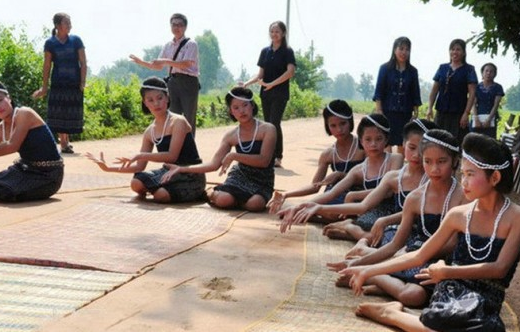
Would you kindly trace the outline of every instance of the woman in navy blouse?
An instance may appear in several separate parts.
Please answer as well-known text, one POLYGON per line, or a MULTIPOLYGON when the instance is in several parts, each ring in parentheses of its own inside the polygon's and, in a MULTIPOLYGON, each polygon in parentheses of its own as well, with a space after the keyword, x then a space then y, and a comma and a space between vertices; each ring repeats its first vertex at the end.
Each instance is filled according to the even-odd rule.
POLYGON ((373 99, 376 104, 376 112, 385 115, 389 121, 390 126, 389 149, 396 144, 400 153, 403 153, 403 142, 402 133, 405 124, 409 122, 412 117, 417 117, 418 113, 418 107, 422 104, 420 96, 418 73, 417 69, 410 64, 411 41, 406 37, 399 37, 394 42, 391 57, 389 61, 380 66, 375 92, 373 99))
POLYGON ((433 117, 433 104, 437 112, 434 119, 435 123, 442 129, 446 130, 453 134, 461 143, 468 130, 468 119, 475 97, 476 86, 478 82, 477 76, 474 67, 466 62, 466 42, 460 39, 455 39, 450 44, 449 50, 450 56, 450 62, 440 65, 433 79, 434 83, 429 98, 429 103, 427 117, 430 121, 433 117))
POLYGON ((293 50, 288 46, 286 38, 287 30, 286 25, 280 21, 276 21, 271 24, 269 28, 269 32, 271 40, 271 45, 262 49, 257 65, 260 67, 258 74, 242 85, 245 87, 257 82, 261 85, 260 97, 264 116, 264 121, 271 123, 276 127, 277 136, 275 152, 275 167, 281 167, 281 162, 283 155, 283 136, 281 128, 281 122, 286 105, 289 99, 289 81, 295 73, 296 63, 293 50))
POLYGON ((477 132, 496 138, 497 134, 496 128, 498 117, 498 110, 501 99, 504 95, 504 91, 501 85, 495 82, 494 79, 497 74, 497 67, 492 63, 486 63, 481 67, 482 81, 478 85, 476 91, 476 98, 472 110, 472 131, 477 132))

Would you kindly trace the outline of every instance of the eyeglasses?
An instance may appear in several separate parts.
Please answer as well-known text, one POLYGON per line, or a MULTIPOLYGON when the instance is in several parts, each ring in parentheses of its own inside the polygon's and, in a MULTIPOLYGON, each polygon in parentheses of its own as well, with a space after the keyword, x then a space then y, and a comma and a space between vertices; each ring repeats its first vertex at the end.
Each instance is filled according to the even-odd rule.
POLYGON ((182 23, 178 23, 172 22, 170 25, 173 27, 183 27, 186 26, 182 23))

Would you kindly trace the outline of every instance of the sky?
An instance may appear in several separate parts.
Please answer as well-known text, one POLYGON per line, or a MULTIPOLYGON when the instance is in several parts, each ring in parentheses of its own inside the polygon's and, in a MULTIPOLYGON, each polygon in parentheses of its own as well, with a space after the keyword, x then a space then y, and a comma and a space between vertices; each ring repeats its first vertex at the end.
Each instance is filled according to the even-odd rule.
MULTIPOLYGON (((170 15, 176 12, 185 14, 188 18, 187 36, 193 38, 202 35, 205 30, 211 30, 218 39, 223 62, 236 78, 244 67, 250 75, 258 71, 256 64, 261 49, 269 44, 268 26, 275 20, 286 21, 287 0, 191 0, 187 1, 169 0, 97 0, 81 1, 59 0, 18 0, 14 1, 3 1, 0 13, 0 23, 6 26, 23 24, 28 35, 36 40, 38 47, 43 48, 43 27, 52 29, 52 16, 59 11, 70 14, 73 27, 71 33, 81 37, 85 45, 88 64, 93 73, 97 74, 103 66, 111 66, 115 60, 128 58, 129 53, 143 56, 143 49, 164 44, 172 38, 169 22, 170 15)), ((432 0, 427 5, 418 0, 290 0, 289 31, 289 44, 296 51, 306 52, 312 44, 317 55, 324 56, 324 68, 331 78, 343 73, 349 73, 358 82, 362 73, 369 73, 376 79, 379 66, 390 59, 393 41, 399 36, 408 36, 412 42, 411 62, 419 71, 420 79, 431 82, 436 70, 441 63, 449 62, 449 42, 456 38, 468 39, 476 32, 483 30, 481 20, 472 16, 471 12, 452 7, 450 0, 432 0)), ((519 83, 520 65, 515 63, 512 52, 492 58, 487 54, 480 54, 468 43, 467 62, 475 66, 480 79, 480 66, 492 60, 498 67, 497 82, 508 88, 519 83)))

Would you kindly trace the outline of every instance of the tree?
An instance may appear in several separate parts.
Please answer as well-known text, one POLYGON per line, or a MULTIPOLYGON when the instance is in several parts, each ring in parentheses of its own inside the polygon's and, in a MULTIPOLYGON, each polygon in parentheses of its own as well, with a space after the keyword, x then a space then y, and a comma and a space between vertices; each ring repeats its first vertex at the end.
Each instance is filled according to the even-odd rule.
POLYGON ((432 89, 433 85, 431 82, 425 81, 421 79, 419 79, 420 91, 421 100, 423 104, 425 104, 429 103, 429 95, 432 89))
POLYGON ((507 99, 507 104, 506 106, 508 110, 515 111, 520 111, 520 82, 519 80, 518 84, 509 88, 506 93, 507 99))
MULTIPOLYGON (((493 56, 497 54, 499 45, 503 47, 503 54, 505 54, 510 47, 514 50, 516 61, 520 60, 520 24, 517 23, 520 16, 520 1, 516 0, 452 0, 452 5, 461 9, 467 9, 472 11, 474 16, 482 18, 483 26, 483 31, 474 34, 470 40, 473 44, 478 46, 479 51, 489 53, 493 56)), ((427 3, 431 0, 421 0, 422 2, 427 3)))
POLYGON ((33 44, 29 39, 24 28, 17 32, 14 27, 5 27, 0 24, 0 79, 7 87, 12 97, 18 104, 31 107, 38 111, 45 119, 45 99, 40 99, 36 100, 30 97, 34 91, 41 87, 42 81, 43 59, 43 53, 36 51, 33 44), (19 35, 16 38, 15 34, 19 35))
POLYGON ((334 80, 333 87, 333 97, 343 99, 352 99, 356 92, 356 83, 354 79, 351 75, 347 73, 343 73, 336 76, 334 80))
POLYGON ((209 30, 205 30, 202 36, 198 36, 195 38, 198 44, 199 50, 199 68, 200 74, 201 92, 205 93, 211 89, 216 87, 217 83, 217 77, 219 69, 224 65, 222 60, 218 41, 215 35, 209 30))
POLYGON ((306 53, 302 55, 301 51, 299 49, 295 54, 296 61, 297 67, 293 79, 301 90, 317 90, 319 85, 325 78, 325 73, 321 68, 324 62, 322 56, 318 55, 314 55, 314 48, 312 45, 306 53))
POLYGON ((222 67, 218 69, 217 76, 216 84, 215 84, 214 88, 221 89, 226 89, 233 85, 234 85, 234 78, 232 74, 226 66, 222 66, 222 67))
POLYGON ((363 73, 362 72, 360 82, 358 85, 357 90, 362 96, 365 102, 366 101, 371 99, 374 92, 373 77, 371 74, 363 73))

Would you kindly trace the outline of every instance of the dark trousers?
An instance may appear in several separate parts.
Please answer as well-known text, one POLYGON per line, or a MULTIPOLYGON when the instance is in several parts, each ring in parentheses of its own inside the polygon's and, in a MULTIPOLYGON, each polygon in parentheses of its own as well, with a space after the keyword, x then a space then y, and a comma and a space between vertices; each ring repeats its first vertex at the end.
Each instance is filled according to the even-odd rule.
POLYGON ((281 127, 281 122, 286 105, 288 101, 287 98, 264 92, 261 97, 262 108, 264 116, 264 121, 268 122, 272 124, 276 127, 277 136, 274 157, 277 158, 282 159, 283 155, 283 135, 281 127))
POLYGON ((195 137, 196 125, 196 116, 198 105, 199 83, 198 78, 193 76, 182 74, 173 74, 168 81, 168 85, 170 104, 169 108, 172 112, 183 115, 191 125, 193 134, 195 137))

